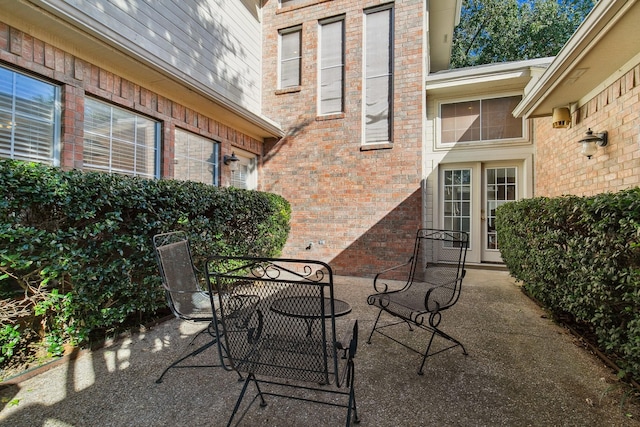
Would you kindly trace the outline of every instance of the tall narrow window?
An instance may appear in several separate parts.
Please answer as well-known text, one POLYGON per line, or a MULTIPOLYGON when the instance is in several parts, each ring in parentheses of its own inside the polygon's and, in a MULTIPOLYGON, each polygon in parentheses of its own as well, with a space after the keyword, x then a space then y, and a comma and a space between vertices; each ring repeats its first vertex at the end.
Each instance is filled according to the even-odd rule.
POLYGON ((443 193, 443 204, 444 210, 443 214, 444 228, 450 230, 471 232, 471 169, 444 170, 443 193))
POLYGON ((218 185, 219 167, 219 144, 214 141, 180 129, 175 129, 174 168, 174 178, 182 180, 187 180, 194 181, 216 186, 218 185))
POLYGON ((158 178, 157 172, 159 137, 159 123, 126 110, 92 99, 85 99, 84 146, 83 152, 85 169, 102 171, 151 178, 158 178))
POLYGON ((0 67, 0 158, 6 158, 39 162, 59 166, 59 139, 60 117, 59 109, 60 97, 58 87, 37 79, 0 67))
POLYGON ((392 101, 393 53, 392 49, 393 43, 393 8, 378 9, 368 12, 365 16, 365 35, 364 64, 365 70, 364 93, 364 144, 392 142, 392 101))
POLYGON ((339 113, 343 111, 344 76, 344 19, 322 22, 319 27, 320 33, 319 107, 319 114, 324 115, 328 114, 339 113))
POLYGON ((300 27, 290 29, 281 30, 279 36, 280 40, 279 79, 279 88, 282 89, 299 86, 301 83, 301 39, 302 31, 300 27))

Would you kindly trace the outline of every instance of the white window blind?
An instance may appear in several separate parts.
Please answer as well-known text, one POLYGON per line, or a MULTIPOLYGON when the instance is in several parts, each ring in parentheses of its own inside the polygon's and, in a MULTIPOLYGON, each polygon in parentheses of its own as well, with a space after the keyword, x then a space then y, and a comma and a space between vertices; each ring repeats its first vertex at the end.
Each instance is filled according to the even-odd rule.
POLYGON ((85 99, 84 146, 83 152, 85 169, 103 171, 150 178, 158 178, 157 172, 159 137, 159 123, 126 110, 92 99, 85 99))
POLYGON ((40 80, 0 67, 0 157, 20 160, 33 161, 59 166, 59 130, 60 126, 59 103, 59 88, 40 80))
POLYGON ((279 85, 280 89, 298 86, 301 84, 300 76, 301 70, 301 36, 302 32, 300 28, 281 31, 280 34, 280 78, 279 85))
POLYGON ((522 118, 513 117, 512 111, 522 98, 521 96, 504 97, 451 103, 441 105, 441 141, 444 143, 473 142, 493 140, 515 139, 523 137, 523 122, 522 118))
POLYGON ((321 23, 320 27, 320 70, 319 75, 320 82, 319 111, 321 115, 326 114, 339 113, 343 111, 344 47, 344 20, 338 20, 333 22, 321 23))
POLYGON ((175 133, 174 162, 174 178, 182 180, 187 180, 194 181, 216 186, 218 185, 219 167, 219 144, 213 141, 192 133, 176 128, 175 133))
POLYGON ((364 112, 365 116, 364 143, 380 143, 391 142, 392 92, 392 74, 393 66, 392 47, 393 43, 392 26, 393 8, 372 11, 365 15, 365 89, 365 101, 364 112))

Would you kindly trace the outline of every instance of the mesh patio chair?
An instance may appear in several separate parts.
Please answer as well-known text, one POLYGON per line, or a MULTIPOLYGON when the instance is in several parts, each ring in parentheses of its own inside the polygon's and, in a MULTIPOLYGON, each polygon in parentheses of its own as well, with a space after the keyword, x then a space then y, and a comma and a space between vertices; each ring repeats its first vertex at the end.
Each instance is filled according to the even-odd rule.
POLYGON ((332 270, 327 264, 315 261, 238 257, 214 257, 206 264, 211 292, 216 291, 219 299, 220 313, 217 325, 225 331, 220 341, 227 351, 229 366, 247 377, 227 425, 231 425, 239 411, 250 384, 255 385, 256 395, 242 412, 240 420, 258 399, 262 407, 267 405, 267 396, 275 396, 334 406, 347 409, 346 426, 358 421, 354 389, 354 358, 357 348, 357 321, 347 322, 344 335, 338 341, 336 333, 336 315, 347 314, 351 309, 347 303, 334 298, 332 270))
POLYGON ((462 283, 465 273, 465 261, 468 242, 468 234, 464 232, 444 230, 420 229, 417 233, 412 257, 407 263, 384 270, 375 276, 373 286, 376 293, 368 296, 368 304, 377 307, 379 311, 367 341, 370 345, 372 336, 376 332, 421 355, 422 358, 418 374, 423 375, 423 368, 428 357, 459 346, 467 356, 466 348, 460 342, 440 329, 443 312, 455 305, 460 295, 462 283), (428 340, 424 351, 415 348, 397 333, 387 333, 387 329, 399 324, 406 324, 412 332, 414 327, 427 331, 428 340), (443 348, 431 352, 435 336, 443 337, 449 345, 443 348), (383 312, 393 317, 390 323, 379 323, 383 312))
POLYGON ((185 360, 201 353, 216 344, 217 337, 213 319, 212 301, 204 283, 201 285, 198 278, 199 272, 194 266, 191 254, 189 242, 184 232, 171 232, 154 236, 153 241, 156 255, 168 305, 172 313, 179 319, 195 322, 207 323, 207 327, 194 336, 186 348, 191 347, 197 338, 206 332, 212 337, 209 341, 175 361, 164 370, 156 382, 161 383, 165 375, 171 368, 221 367, 223 364, 212 364, 198 365, 180 364, 185 360))

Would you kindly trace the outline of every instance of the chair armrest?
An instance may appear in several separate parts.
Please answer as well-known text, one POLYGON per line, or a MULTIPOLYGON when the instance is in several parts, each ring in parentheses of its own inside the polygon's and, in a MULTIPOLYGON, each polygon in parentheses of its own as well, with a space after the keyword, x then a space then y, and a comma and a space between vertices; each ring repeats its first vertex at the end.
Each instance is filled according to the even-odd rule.
POLYGON ((373 284, 374 290, 379 293, 386 293, 389 289, 389 285, 386 283, 382 283, 382 287, 378 288, 378 279, 385 274, 398 269, 405 267, 411 263, 413 259, 413 256, 405 263, 388 268, 376 274, 373 284))
POLYGON ((460 292, 459 285, 458 283, 463 281, 464 276, 464 272, 461 276, 454 280, 431 287, 425 294, 424 304, 426 311, 434 313, 439 311, 452 305, 456 302, 460 292), (442 288, 447 288, 451 289, 451 293, 446 300, 441 301, 435 300, 437 297, 432 298, 432 295, 435 295, 434 292, 442 288))

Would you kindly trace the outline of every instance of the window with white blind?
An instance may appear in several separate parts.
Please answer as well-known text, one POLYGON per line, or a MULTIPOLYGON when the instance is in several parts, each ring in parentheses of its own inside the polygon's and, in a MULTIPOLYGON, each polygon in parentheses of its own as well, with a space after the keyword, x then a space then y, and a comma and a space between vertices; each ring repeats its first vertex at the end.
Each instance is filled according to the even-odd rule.
POLYGON ((257 189, 257 158, 249 153, 239 152, 236 149, 235 153, 239 159, 238 164, 238 170, 231 173, 230 186, 238 188, 252 190, 257 189))
POLYGON ((184 130, 176 128, 174 142, 174 179, 194 181, 216 186, 218 185, 219 167, 219 143, 214 141, 184 130))
POLYGON ((319 115, 333 114, 343 112, 344 76, 344 18, 334 18, 336 19, 321 22, 319 28, 320 49, 319 74, 319 115))
POLYGON ((55 166, 59 166, 60 122, 60 92, 59 87, 8 69, 0 67, 0 158, 5 158, 29 161, 34 161, 55 166))
POLYGON ((364 143, 367 144, 392 142, 392 108, 393 90, 392 86, 393 72, 393 8, 388 7, 381 9, 377 8, 365 12, 365 33, 364 64, 365 71, 364 88, 364 143))
POLYGON ((301 83, 301 43, 302 27, 297 27, 279 31, 279 88, 284 89, 299 86, 301 83))
POLYGON ((84 139, 84 169, 102 171, 151 178, 158 178, 160 123, 129 111, 87 97, 85 101, 84 139))
POLYGON ((510 96, 506 97, 494 98, 440 104, 441 142, 445 144, 464 142, 477 142, 495 140, 522 139, 524 134, 523 118, 513 117, 512 112, 515 107, 521 100, 522 96, 510 96))

